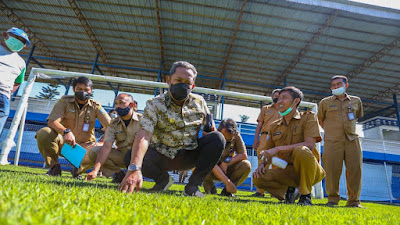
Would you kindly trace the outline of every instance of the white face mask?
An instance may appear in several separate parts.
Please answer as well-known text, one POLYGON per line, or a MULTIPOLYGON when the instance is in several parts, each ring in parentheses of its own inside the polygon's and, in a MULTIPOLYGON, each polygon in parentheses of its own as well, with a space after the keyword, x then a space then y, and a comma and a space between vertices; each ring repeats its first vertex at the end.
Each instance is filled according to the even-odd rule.
POLYGON ((338 96, 342 95, 345 91, 345 87, 339 87, 341 88, 334 89, 332 90, 332 94, 338 96))

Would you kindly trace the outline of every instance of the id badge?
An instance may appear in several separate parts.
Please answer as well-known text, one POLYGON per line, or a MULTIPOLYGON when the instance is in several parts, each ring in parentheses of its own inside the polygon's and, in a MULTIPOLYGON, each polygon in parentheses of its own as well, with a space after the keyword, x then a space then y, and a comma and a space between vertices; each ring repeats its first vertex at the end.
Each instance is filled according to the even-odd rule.
POLYGON ((83 131, 84 132, 88 132, 89 130, 89 124, 88 123, 84 123, 83 126, 82 132, 83 131))
POLYGON ((354 120, 355 118, 355 116, 353 112, 349 112, 348 115, 348 119, 350 120, 354 120))

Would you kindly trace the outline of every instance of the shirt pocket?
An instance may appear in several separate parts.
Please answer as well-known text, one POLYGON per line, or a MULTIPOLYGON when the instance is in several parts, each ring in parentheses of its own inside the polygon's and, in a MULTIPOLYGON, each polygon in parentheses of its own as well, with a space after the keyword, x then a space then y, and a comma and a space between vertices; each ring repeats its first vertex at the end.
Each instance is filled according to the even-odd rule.
POLYGON ((272 139, 275 144, 281 140, 282 138, 282 133, 280 132, 276 132, 272 134, 272 139))
POLYGON ((76 113, 75 109, 67 109, 65 115, 65 119, 70 120, 75 120, 76 114, 76 113))
POLYGON ((116 141, 124 141, 126 138, 126 134, 122 131, 117 131, 119 132, 115 132, 116 141))
POLYGON ((326 111, 326 117, 331 118, 335 118, 339 116, 338 111, 338 109, 339 111, 338 106, 334 105, 330 106, 329 105, 326 111))

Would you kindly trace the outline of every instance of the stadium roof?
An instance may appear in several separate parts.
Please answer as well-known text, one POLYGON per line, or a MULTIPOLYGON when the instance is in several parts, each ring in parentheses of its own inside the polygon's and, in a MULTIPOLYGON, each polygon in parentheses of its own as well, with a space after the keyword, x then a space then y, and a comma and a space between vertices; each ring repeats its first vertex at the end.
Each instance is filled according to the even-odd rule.
MULTIPOLYGON (((13 25, 25 29, 29 34, 32 42, 36 46, 30 66, 51 68, 90 73, 94 61, 98 53, 98 70, 106 75, 157 81, 159 68, 166 72, 174 61, 185 60, 194 64, 199 72, 197 86, 264 95, 269 95, 273 88, 285 85, 295 86, 305 91, 305 100, 315 102, 328 95, 330 78, 336 74, 348 75, 350 82, 349 93, 359 96, 364 100, 366 113, 390 107, 393 103, 393 93, 400 93, 400 49, 398 48, 400 35, 400 10, 391 9, 342 0, 313 1, 309 0, 240 0, 156 0, 152 1, 128 0, 17 0, 0 0, 1 11, 3 15, 0 19, 0 28, 5 31, 13 25)), ((393 115, 394 107, 379 113, 393 115)), ((26 57, 29 53, 30 47, 21 53, 26 57)), ((238 103, 233 98, 225 102, 238 103)), ((154 90, 143 90, 148 93, 154 93, 154 90)))

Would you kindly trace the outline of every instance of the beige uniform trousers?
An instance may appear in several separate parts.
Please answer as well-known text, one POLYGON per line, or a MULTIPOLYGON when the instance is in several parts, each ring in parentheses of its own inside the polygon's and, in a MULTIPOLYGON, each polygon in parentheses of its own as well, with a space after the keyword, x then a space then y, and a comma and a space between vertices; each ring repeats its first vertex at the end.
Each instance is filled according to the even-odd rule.
POLYGON ((286 192, 288 187, 299 187, 299 193, 303 195, 310 194, 312 189, 312 186, 319 182, 323 179, 325 175, 325 171, 318 162, 310 149, 304 146, 297 146, 293 151, 292 158, 293 156, 293 165, 289 165, 284 169, 279 168, 267 169, 265 174, 259 178, 254 178, 254 183, 257 188, 261 188, 269 192, 272 196, 277 198, 280 200, 284 200, 284 196, 286 192))
MULTIPOLYGON (((101 170, 104 176, 109 177, 113 176, 112 175, 121 171, 121 168, 126 168, 126 166, 124 162, 124 158, 127 151, 122 151, 113 148, 110 152, 107 159, 103 165, 101 166, 101 170)), ((96 146, 92 148, 91 148, 88 153, 88 158, 82 161, 82 163, 81 167, 83 171, 85 171, 94 165, 97 158, 98 153, 100 150, 102 146, 96 146)))
POLYGON ((361 190, 362 164, 362 153, 359 138, 351 141, 346 138, 341 141, 325 141, 324 145, 322 158, 324 167, 326 171, 326 191, 328 195, 328 201, 331 202, 338 203, 340 199, 339 190, 339 181, 342 173, 343 161, 344 161, 346 168, 346 173, 347 193, 348 197, 347 204, 348 206, 360 204, 359 198, 361 190))
MULTIPOLYGON (((259 157, 258 157, 260 153, 262 150, 266 150, 267 149, 262 149, 262 147, 266 145, 267 141, 268 134, 261 134, 260 138, 259 139, 259 144, 257 148, 257 153, 258 165, 261 164, 261 161, 259 157)), ((266 191, 260 188, 258 188, 257 191, 261 193, 263 193, 266 191)))
MULTIPOLYGON (((57 132, 52 129, 48 127, 45 127, 36 132, 36 136, 38 147, 41 154, 45 160, 47 167, 51 167, 59 163, 58 161, 58 157, 61 156, 61 150, 63 146, 64 142, 62 135, 58 134, 57 132)), ((83 147, 87 151, 97 144, 94 142, 90 142, 86 143, 76 143, 83 147)), ((83 160, 88 160, 88 154, 86 153, 83 160)), ((85 172, 80 167, 78 173, 85 172)))
MULTIPOLYGON (((226 176, 234 183, 236 187, 237 186, 243 183, 246 179, 251 171, 251 163, 247 160, 242 160, 232 165, 228 166, 226 176)), ((211 191, 214 186, 214 180, 218 180, 215 175, 211 172, 205 178, 203 182, 203 186, 205 190, 206 193, 212 192, 211 191)))

